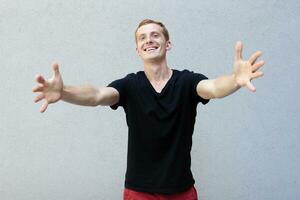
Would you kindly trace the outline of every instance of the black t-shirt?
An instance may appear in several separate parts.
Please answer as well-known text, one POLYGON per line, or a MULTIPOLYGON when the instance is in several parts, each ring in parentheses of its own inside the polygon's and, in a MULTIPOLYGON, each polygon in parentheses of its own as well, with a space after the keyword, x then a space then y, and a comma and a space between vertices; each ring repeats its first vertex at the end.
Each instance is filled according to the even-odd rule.
POLYGON ((110 108, 115 109, 122 105, 126 114, 126 120, 128 127, 128 139, 127 168, 125 182, 125 187, 131 189, 142 192, 169 194, 181 192, 192 186, 195 182, 190 168, 191 164, 191 160, 190 153, 192 145, 192 137, 196 114, 196 107, 199 102, 205 104, 209 101, 198 96, 196 90, 197 84, 202 80, 207 79, 206 76, 186 70, 180 71, 173 69, 172 75, 160 93, 157 93, 143 71, 132 73, 121 79, 114 81, 107 86, 112 87, 119 91, 120 97, 119 102, 110 108))

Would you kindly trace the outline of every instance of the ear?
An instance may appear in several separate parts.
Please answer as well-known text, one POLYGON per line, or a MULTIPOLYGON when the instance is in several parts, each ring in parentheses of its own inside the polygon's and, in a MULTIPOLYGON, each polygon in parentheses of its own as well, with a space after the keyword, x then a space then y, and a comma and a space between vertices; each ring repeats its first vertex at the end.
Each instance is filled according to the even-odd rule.
POLYGON ((171 50, 172 46, 171 42, 170 41, 170 40, 166 42, 166 49, 167 51, 171 50))
POLYGON ((136 46, 136 50, 135 48, 136 52, 136 53, 139 57, 140 55, 138 51, 138 48, 136 46))

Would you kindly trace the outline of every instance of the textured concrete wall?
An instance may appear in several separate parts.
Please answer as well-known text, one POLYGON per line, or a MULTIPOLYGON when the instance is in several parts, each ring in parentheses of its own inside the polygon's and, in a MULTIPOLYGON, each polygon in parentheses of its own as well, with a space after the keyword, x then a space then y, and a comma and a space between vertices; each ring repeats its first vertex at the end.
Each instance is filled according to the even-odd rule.
POLYGON ((127 130, 124 112, 120 109, 113 111, 107 107, 82 107, 61 102, 50 106, 44 115, 38 112, 40 104, 34 104, 31 89, 35 84, 34 77, 40 73, 47 77, 51 76, 50 64, 55 60, 59 62, 65 84, 80 84, 89 83, 102 86, 129 73, 144 69, 140 60, 136 55, 133 33, 139 21, 145 18, 152 18, 164 22, 169 30, 173 47, 168 56, 169 67, 180 69, 185 68, 202 73, 213 79, 219 75, 231 73, 234 55, 234 43, 240 39, 244 45, 244 58, 248 58, 256 49, 264 52, 262 59, 267 62, 263 68, 265 76, 253 82, 258 91, 253 94, 244 88, 232 95, 223 99, 213 100, 205 106, 199 105, 192 152, 192 167, 200 200, 267 200, 300 199, 300 137, 299 118, 300 107, 299 98, 300 84, 299 77, 300 5, 299 1, 220 1, 199 1, 195 0, 187 1, 120 1, 80 1, 0 0, 0 192, 0 200, 68 200, 121 199, 122 195, 126 165, 127 130))

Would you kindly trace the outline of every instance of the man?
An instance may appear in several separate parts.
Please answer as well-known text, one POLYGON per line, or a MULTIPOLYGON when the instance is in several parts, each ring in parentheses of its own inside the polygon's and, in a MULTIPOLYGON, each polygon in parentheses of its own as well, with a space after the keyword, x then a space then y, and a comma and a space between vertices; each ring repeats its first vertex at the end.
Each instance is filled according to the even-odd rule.
POLYGON ((126 114, 126 121, 129 129, 128 136, 128 143, 127 166, 124 195, 124 200, 130 199, 141 200, 147 199, 184 200, 197 200, 197 192, 193 186, 195 182, 190 169, 191 160, 190 155, 192 144, 192 137, 198 103, 206 104, 210 99, 221 98, 233 93, 242 87, 247 87, 250 91, 255 92, 255 88, 250 81, 263 75, 258 69, 264 65, 263 61, 256 62, 263 52, 257 51, 247 60, 242 60, 242 42, 237 42, 235 48, 235 55, 233 73, 209 80, 206 76, 186 70, 179 71, 168 67, 166 54, 171 48, 168 31, 162 23, 147 19, 141 22, 135 32, 136 46, 136 51, 143 61, 144 71, 129 74, 124 78, 114 81, 107 86, 99 88, 90 85, 76 86, 64 85, 56 62, 52 66, 54 73, 52 79, 46 80, 39 74, 36 78, 38 84, 32 91, 41 93, 33 100, 37 102, 44 99, 40 112, 44 112, 50 104, 61 100, 75 104, 89 106, 105 105, 115 109, 122 105, 126 114))

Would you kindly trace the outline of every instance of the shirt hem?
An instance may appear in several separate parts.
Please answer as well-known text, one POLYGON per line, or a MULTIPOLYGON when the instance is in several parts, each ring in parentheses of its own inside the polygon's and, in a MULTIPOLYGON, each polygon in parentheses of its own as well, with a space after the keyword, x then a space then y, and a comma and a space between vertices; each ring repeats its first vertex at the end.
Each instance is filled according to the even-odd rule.
POLYGON ((155 194, 171 194, 183 192, 195 184, 195 181, 193 181, 188 183, 183 186, 174 188, 153 188, 139 187, 133 186, 127 183, 125 183, 125 188, 126 188, 137 191, 138 192, 145 192, 155 194))

